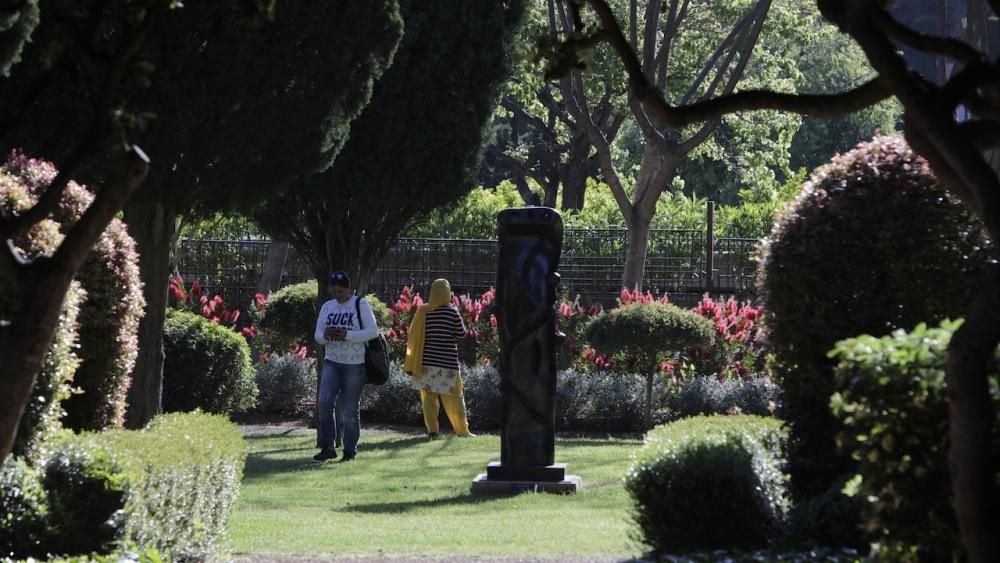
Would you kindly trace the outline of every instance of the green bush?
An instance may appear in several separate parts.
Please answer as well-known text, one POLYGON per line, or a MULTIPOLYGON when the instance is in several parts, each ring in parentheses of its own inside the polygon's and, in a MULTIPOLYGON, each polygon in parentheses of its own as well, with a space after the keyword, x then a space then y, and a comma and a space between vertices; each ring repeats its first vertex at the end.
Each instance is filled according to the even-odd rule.
MULTIPOLYGON (((837 362, 835 374, 838 391, 829 404, 844 428, 837 441, 841 449, 857 462, 857 475, 851 483, 855 494, 862 500, 865 525, 887 558, 894 559, 917 548, 915 558, 924 561, 955 561, 963 559, 961 538, 953 508, 954 498, 948 467, 948 396, 945 377, 948 342, 959 323, 945 322, 938 328, 928 328, 922 323, 909 333, 899 330, 880 339, 865 335, 839 342, 832 353, 837 362)), ((993 401, 992 460, 1000 460, 1000 351, 998 347, 990 375, 990 391, 993 401)))
POLYGON ((48 553, 66 555, 111 552, 124 533, 124 508, 127 491, 127 476, 122 466, 106 450, 84 447, 71 440, 58 447, 46 464, 43 473, 42 484, 47 493, 49 512, 47 521, 48 529, 45 546, 48 553))
POLYGON ((862 334, 884 335, 898 328, 910 329, 921 322, 935 322, 963 315, 988 263, 991 246, 980 223, 938 183, 927 165, 899 138, 878 137, 820 167, 791 206, 784 211, 766 243, 760 271, 767 333, 774 359, 770 368, 783 393, 782 415, 790 424, 789 462, 793 488, 800 499, 823 493, 852 463, 847 453, 837 454, 833 438, 842 429, 828 408, 828 399, 834 391, 833 360, 826 356, 838 340, 862 334))
POLYGON ((90 448, 107 450, 126 468, 129 477, 127 485, 128 495, 124 504, 125 544, 157 549, 166 560, 185 561, 218 560, 225 549, 226 527, 238 497, 239 486, 246 457, 246 447, 239 429, 224 417, 199 413, 176 413, 157 417, 142 431, 115 429, 97 434, 85 433, 75 438, 90 448))
POLYGON ((276 354, 256 366, 255 380, 259 391, 256 409, 261 412, 271 414, 300 415, 309 414, 308 403, 315 399, 317 380, 315 359, 303 358, 295 354, 276 354))
MULTIPOLYGON (((317 281, 309 281, 284 287, 267 296, 263 313, 256 313, 261 346, 265 348, 259 351, 282 353, 288 351, 293 343, 310 346, 314 343, 314 333, 320 305, 316 304, 317 292, 317 281)), ((391 317, 386 305, 372 293, 363 298, 371 307, 380 330, 391 325, 391 317)), ((324 286, 323 301, 329 299, 324 286)))
MULTIPOLYGON (((643 410, 644 404, 644 377, 634 374, 613 374, 605 372, 586 373, 570 369, 557 372, 556 395, 556 426, 562 430, 583 430, 629 432, 644 430, 643 410)), ((663 379, 657 378, 654 383, 654 407, 660 403, 663 387, 663 379)), ((495 383, 499 388, 499 374, 495 383)))
POLYGON ((168 309, 164 329, 163 408, 165 412, 192 411, 199 408, 209 413, 227 414, 246 410, 254 406, 257 393, 249 346, 243 336, 193 313, 168 309))
POLYGON ((273 351, 282 352, 289 350, 291 343, 310 345, 314 340, 314 332, 319 311, 319 306, 316 301, 318 288, 316 280, 286 286, 270 294, 266 300, 264 309, 257 326, 263 334, 258 335, 265 339, 273 351))
POLYGON ((715 376, 696 376, 682 379, 668 386, 665 398, 665 404, 672 419, 701 415, 738 413, 762 416, 771 416, 779 402, 779 390, 775 384, 766 378, 755 377, 747 379, 720 379, 715 376))
MULTIPOLYGON (((402 366, 393 363, 390 367, 390 378, 381 386, 365 385, 362 394, 362 408, 364 412, 363 419, 368 421, 423 426, 423 416, 419 392, 410 386, 411 377, 402 371, 402 366)), ((463 386, 467 375, 463 370, 463 386)))
POLYGON ((625 479, 625 487, 634 502, 633 518, 638 528, 638 539, 656 555, 707 549, 743 549, 765 546, 780 530, 785 520, 788 505, 781 468, 783 435, 778 420, 745 415, 694 417, 656 427, 647 434, 644 446, 638 451, 625 479))
POLYGON ((0 558, 45 557, 44 543, 48 510, 47 501, 38 471, 21 458, 16 456, 8 456, 0 467, 0 558))

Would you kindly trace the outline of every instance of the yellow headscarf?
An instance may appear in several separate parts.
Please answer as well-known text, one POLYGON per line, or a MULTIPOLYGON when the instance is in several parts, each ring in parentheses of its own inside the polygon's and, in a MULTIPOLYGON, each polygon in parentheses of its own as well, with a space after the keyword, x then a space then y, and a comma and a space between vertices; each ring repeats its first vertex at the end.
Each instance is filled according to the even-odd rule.
POLYGON ((428 302, 417 309, 409 329, 404 364, 404 372, 417 376, 423 373, 422 359, 425 339, 426 317, 427 313, 451 302, 451 292, 450 283, 445 279, 437 279, 432 283, 428 302))

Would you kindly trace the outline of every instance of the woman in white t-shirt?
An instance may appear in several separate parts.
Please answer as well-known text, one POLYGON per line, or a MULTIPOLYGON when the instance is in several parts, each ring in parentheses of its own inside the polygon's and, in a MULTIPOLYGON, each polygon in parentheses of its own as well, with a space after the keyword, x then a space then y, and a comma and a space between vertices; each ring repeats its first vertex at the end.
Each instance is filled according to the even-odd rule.
POLYGON ((364 300, 353 295, 348 275, 341 271, 329 275, 329 288, 333 298, 322 305, 316 324, 315 341, 325 347, 318 401, 318 427, 320 452, 314 456, 315 460, 322 461, 336 458, 335 439, 338 432, 337 425, 339 420, 343 425, 343 444, 344 452, 341 462, 355 459, 360 433, 360 403, 361 391, 365 381, 365 343, 378 335, 375 317, 369 304, 364 300), (336 408, 343 408, 343 413, 335 413, 336 408), (337 401, 338 394, 342 399, 337 401))

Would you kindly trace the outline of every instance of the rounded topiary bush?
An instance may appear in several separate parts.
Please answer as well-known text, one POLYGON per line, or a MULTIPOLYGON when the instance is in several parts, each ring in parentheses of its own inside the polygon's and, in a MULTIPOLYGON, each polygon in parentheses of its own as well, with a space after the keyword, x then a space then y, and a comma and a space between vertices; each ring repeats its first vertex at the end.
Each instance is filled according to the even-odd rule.
POLYGON ((739 416, 694 417, 656 427, 647 434, 643 447, 638 451, 625 479, 625 487, 634 502, 632 518, 638 527, 637 539, 656 555, 700 550, 764 547, 779 532, 785 520, 788 506, 783 475, 781 471, 783 438, 780 420, 739 414, 739 416))
POLYGON ((227 414, 246 410, 254 406, 257 394, 249 346, 240 334, 192 313, 168 309, 164 329, 163 408, 165 412, 186 412, 198 409, 215 414, 227 414))
MULTIPOLYGON (((21 418, 12 451, 36 463, 45 457, 44 445, 60 427, 59 420, 62 413, 60 402, 70 394, 70 384, 79 365, 79 359, 75 350, 78 338, 78 320, 80 306, 84 293, 79 283, 74 280, 65 296, 53 296, 53 300, 63 298, 63 305, 53 338, 43 362, 25 411, 21 418)), ((5 214, 21 213, 32 206, 57 172, 49 162, 28 158, 18 153, 12 153, 0 168, 0 206, 5 214)), ((51 256, 62 242, 63 236, 58 222, 50 217, 34 225, 24 236, 13 241, 20 254, 28 261, 44 256, 51 256)), ((0 275, 0 318, 9 318, 20 306, 22 293, 33 288, 19 287, 13 279, 0 275)), ((66 190, 82 190, 73 181, 66 190)))
POLYGON ((317 303, 317 282, 314 280, 284 287, 268 295, 258 325, 260 330, 265 332, 267 339, 274 350, 281 351, 287 350, 292 343, 313 343, 313 333, 319 310, 317 303))
POLYGON ((646 379, 646 419, 647 428, 651 420, 653 382, 659 361, 668 357, 682 356, 688 352, 712 349, 715 343, 716 332, 711 321, 695 312, 683 309, 673 304, 656 302, 636 302, 604 312, 592 320, 585 330, 584 336, 594 348, 604 353, 618 355, 627 358, 646 379))
POLYGON ((316 376, 315 359, 303 358, 296 354, 275 354, 256 366, 255 380, 259 391, 256 409, 261 412, 270 414, 303 415, 309 413, 308 403, 316 398, 316 376))
POLYGON ((982 282, 991 246, 980 223, 940 185, 926 163, 899 138, 878 137, 818 168, 795 201, 782 213, 764 246, 759 282, 764 298, 764 321, 774 360, 770 366, 783 395, 781 416, 791 423, 789 459, 793 488, 802 497, 822 494, 851 464, 848 454, 835 454, 834 437, 842 428, 831 415, 828 402, 833 391, 833 361, 827 355, 837 341, 862 334, 883 335, 893 330, 963 316, 976 286, 982 282))

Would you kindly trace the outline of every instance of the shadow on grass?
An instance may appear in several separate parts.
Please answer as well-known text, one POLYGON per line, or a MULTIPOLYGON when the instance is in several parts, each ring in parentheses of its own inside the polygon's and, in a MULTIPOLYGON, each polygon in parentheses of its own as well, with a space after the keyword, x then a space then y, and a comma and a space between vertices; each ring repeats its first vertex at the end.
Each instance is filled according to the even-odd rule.
POLYGON ((346 512, 354 512, 370 514, 397 513, 404 513, 408 511, 445 506, 477 505, 507 498, 508 495, 474 495, 470 493, 465 493, 448 497, 401 502, 374 503, 353 505, 340 509, 346 512))

